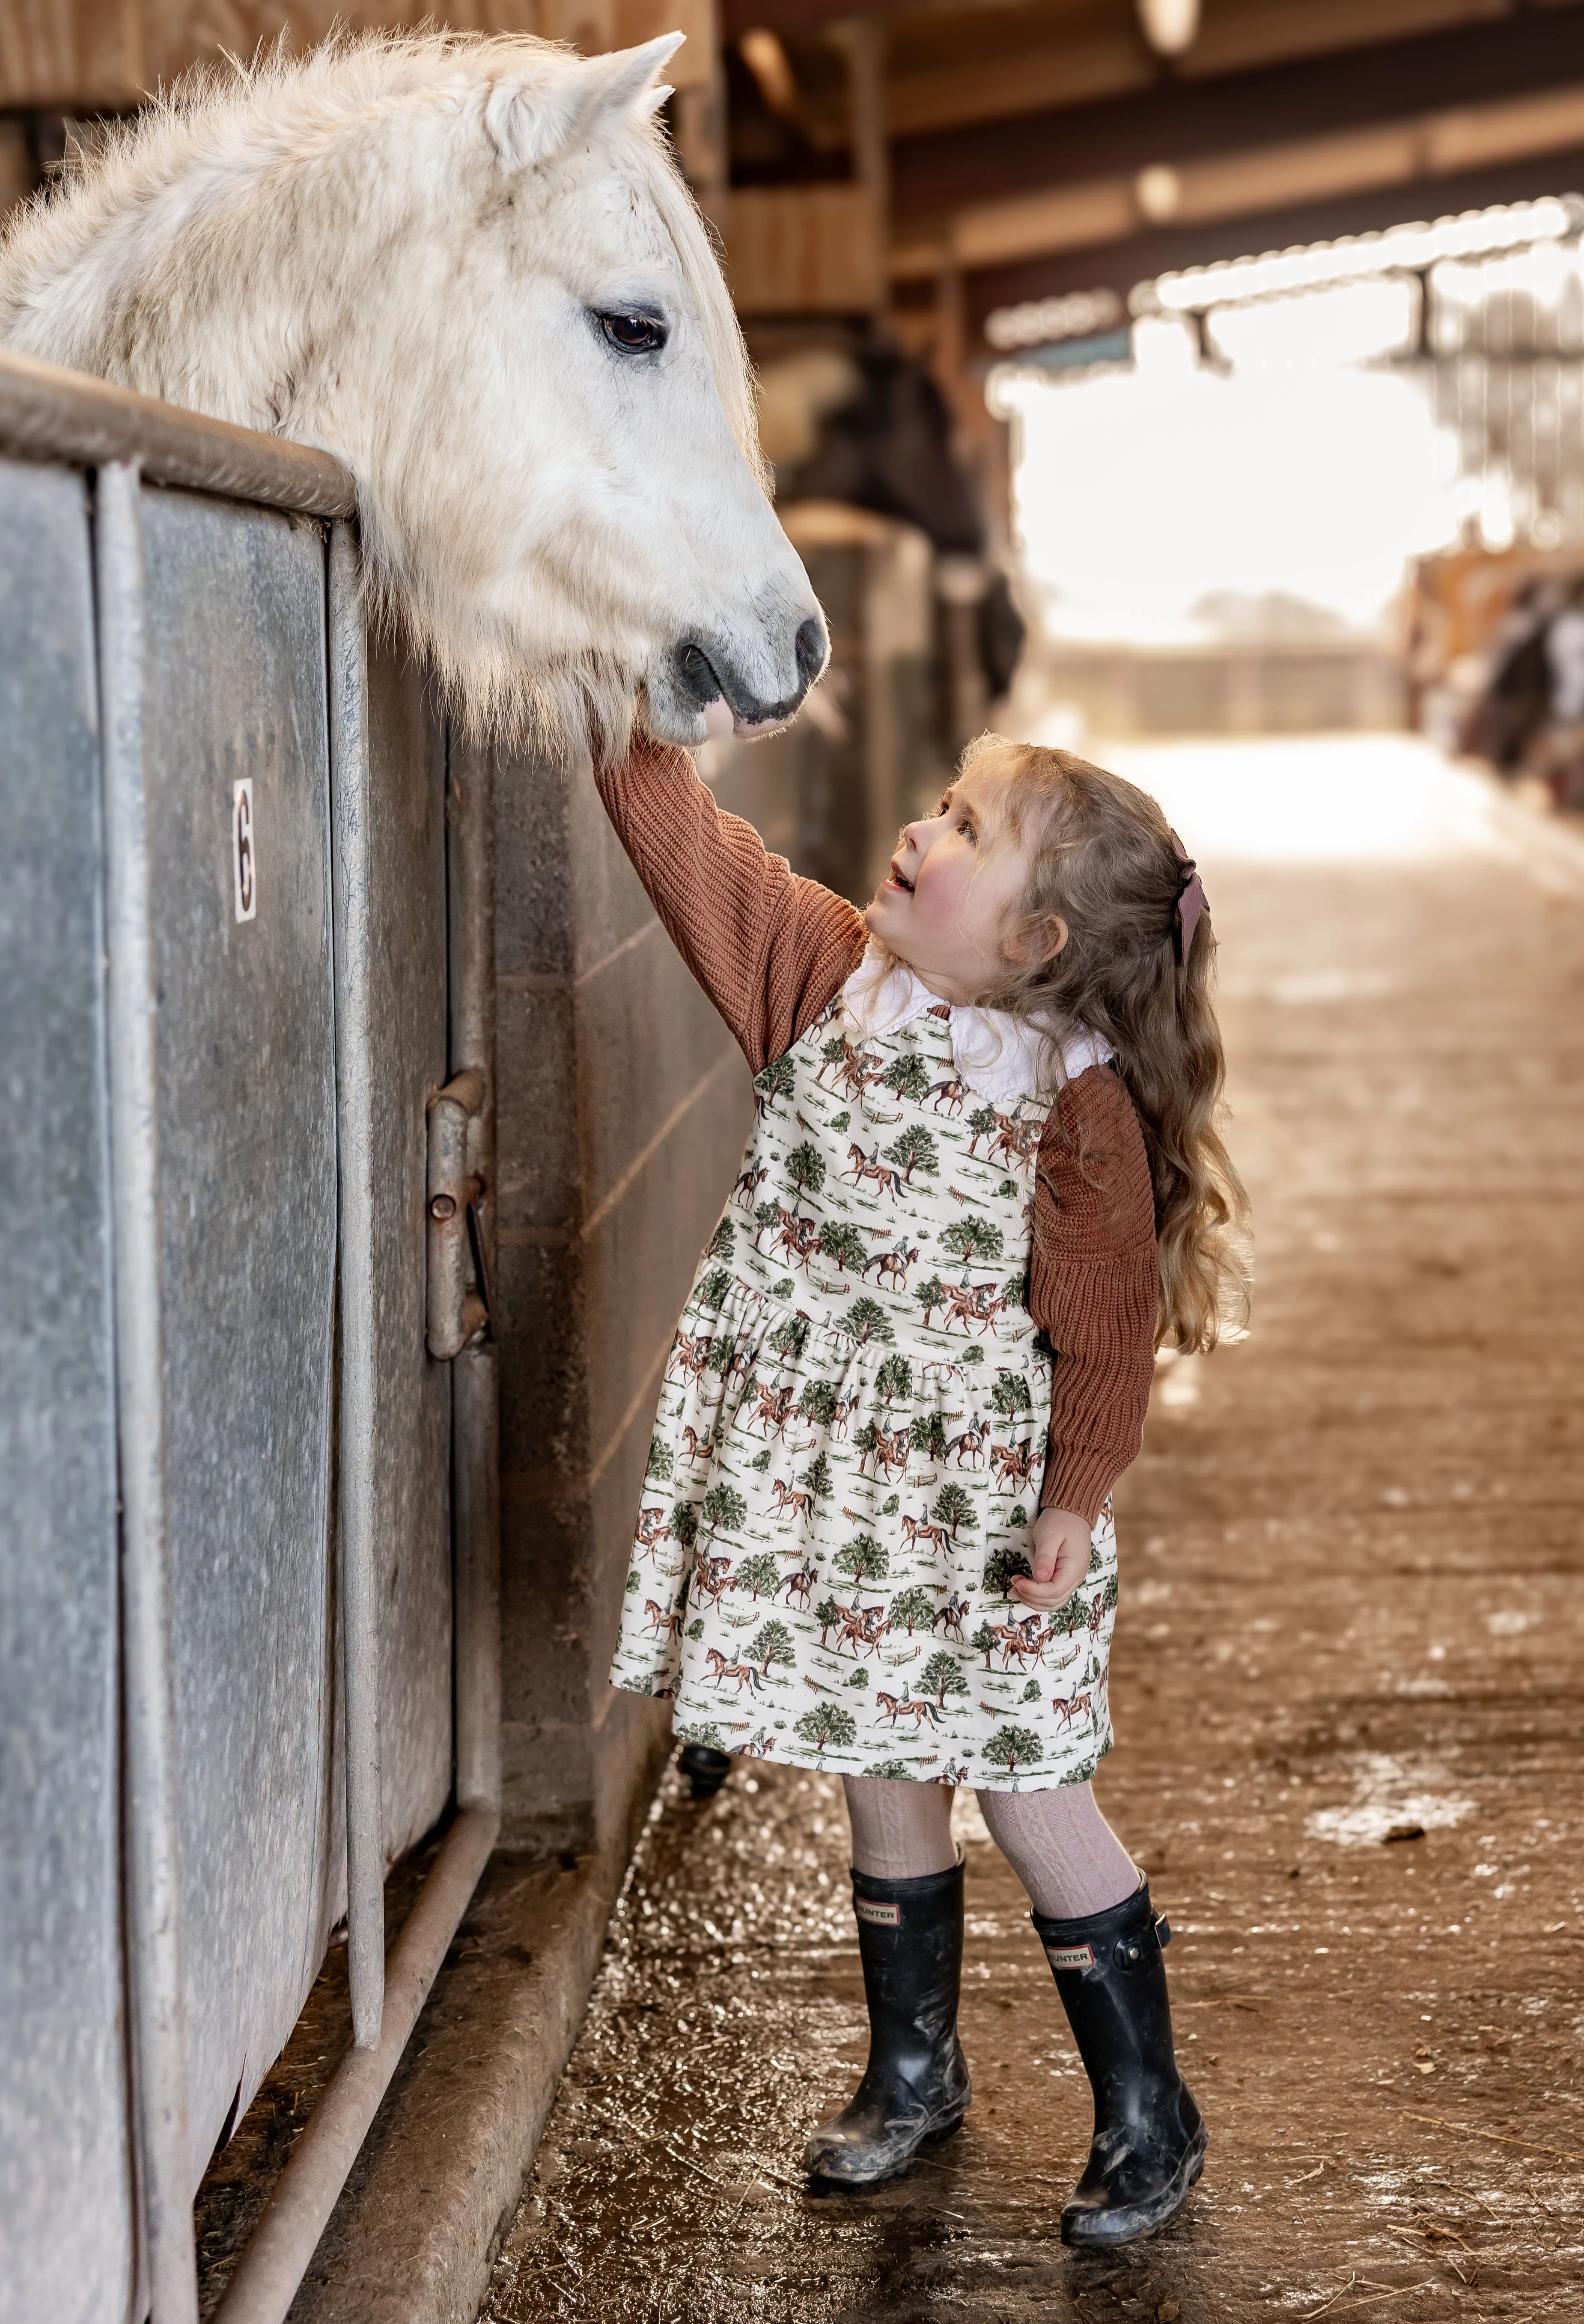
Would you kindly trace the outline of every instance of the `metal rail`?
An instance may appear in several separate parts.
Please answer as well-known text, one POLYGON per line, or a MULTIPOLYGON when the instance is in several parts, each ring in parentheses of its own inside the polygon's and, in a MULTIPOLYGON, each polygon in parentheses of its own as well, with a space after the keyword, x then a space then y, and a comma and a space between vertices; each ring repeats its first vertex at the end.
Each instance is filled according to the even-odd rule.
POLYGON ((135 462, 147 480, 332 519, 350 518, 356 512, 356 487, 349 471, 330 454, 172 406, 74 372, 14 354, 0 352, 0 445, 14 455, 96 467, 111 463, 135 462))
POLYGON ((379 1653, 375 1473, 376 1424, 373 1042, 369 738, 366 714, 366 646, 355 542, 349 526, 337 523, 331 532, 327 568, 339 1221, 340 1380, 338 1508, 342 1648, 345 1697, 348 1954, 355 2046, 372 2050, 380 2039, 384 1974, 384 1863, 378 1711, 379 1653))
POLYGON ((144 745, 144 610, 139 470, 134 462, 106 466, 97 476, 96 545, 106 835, 109 1064, 118 1458, 122 1525, 128 1978, 144 2260, 156 2324, 198 2324, 188 2126, 174 1692, 171 1665, 157 1113, 157 995, 151 915, 144 745))
MULTIPOLYGON (((144 755, 144 624, 140 493, 146 480, 331 519, 328 577, 341 1334, 338 1534, 345 1699, 349 1948, 355 2039, 300 2140, 222 2300, 215 2324, 282 2324, 496 1842, 501 1799, 497 1379, 493 1348, 468 1348, 453 1367, 456 1817, 386 1961, 378 1728, 378 1593, 375 1586, 371 820, 375 811, 367 718, 366 645, 349 473, 329 455, 189 413, 88 378, 0 352, 0 452, 97 470, 96 550, 107 846, 110 1119, 113 1147, 116 1391, 123 1528, 129 1984, 144 2284, 153 2324, 198 2324, 188 2129, 175 1715, 171 1673, 158 1187, 156 1015, 144 755)), ((481 1271, 494 1263, 494 875, 489 770, 482 761, 452 818, 449 851, 452 1066, 482 1074, 485 1093, 472 1126, 481 1271)))
POLYGON ((281 2324, 287 2313, 494 1846, 499 1816, 481 1806, 459 1812, 391 1953, 381 2034, 375 2045, 347 2052, 297 2144, 231 2282, 212 2324, 281 2324))

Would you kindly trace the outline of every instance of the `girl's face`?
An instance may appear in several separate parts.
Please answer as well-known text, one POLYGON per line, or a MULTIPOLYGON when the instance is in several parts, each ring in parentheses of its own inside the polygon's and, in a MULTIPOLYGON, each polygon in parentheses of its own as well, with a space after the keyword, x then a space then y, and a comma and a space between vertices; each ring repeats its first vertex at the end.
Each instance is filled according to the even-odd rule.
MULTIPOLYGON (((864 915, 869 930, 945 1001, 968 1006, 1001 980, 1011 961, 1003 934, 1027 885, 1027 863, 1024 850, 1012 837, 998 831, 988 786, 970 771, 948 790, 935 816, 905 825, 888 873, 864 915)), ((1065 943, 1067 931, 1062 926, 1052 953, 1065 943)))

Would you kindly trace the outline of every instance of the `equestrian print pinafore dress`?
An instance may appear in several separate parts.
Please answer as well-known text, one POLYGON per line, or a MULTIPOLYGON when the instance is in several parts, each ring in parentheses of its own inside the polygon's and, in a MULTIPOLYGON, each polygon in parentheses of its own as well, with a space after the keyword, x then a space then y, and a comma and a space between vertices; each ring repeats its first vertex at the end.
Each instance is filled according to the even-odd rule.
MULTIPOLYGON (((1028 1571, 1028 1528, 1039 1505, 1051 1395, 1051 1356, 1025 1306, 1036 1154, 1050 1100, 1006 1091, 1007 1065, 974 1077, 1002 1093, 993 1102, 966 1079, 968 1037, 1030 1054, 1014 1020, 940 1004, 912 973, 872 952, 816 1023, 755 1078, 755 1120, 743 1170, 702 1259, 671 1352, 657 1414, 611 1682, 621 1689, 674 1699, 679 1738, 829 1771, 996 1788, 1042 1788, 1088 1779, 1110 1743, 1106 1672, 1118 1587, 1110 1504, 1100 1512, 1088 1580, 1055 1614, 1034 1613, 1008 1593, 1012 1576, 1028 1571)), ((1081 1043, 1063 1061, 1069 1077, 1109 1053, 1081 1043)))

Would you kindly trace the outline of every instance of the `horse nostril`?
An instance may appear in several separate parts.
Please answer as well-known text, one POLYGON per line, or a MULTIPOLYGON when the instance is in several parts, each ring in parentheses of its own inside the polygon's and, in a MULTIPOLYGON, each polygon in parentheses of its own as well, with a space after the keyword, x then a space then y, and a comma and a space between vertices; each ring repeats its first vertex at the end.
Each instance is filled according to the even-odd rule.
POLYGON ((703 648, 695 641, 687 641, 675 650, 674 666, 681 690, 686 698, 701 709, 722 696, 723 689, 718 677, 703 648))
POLYGON ((805 689, 811 685, 822 668, 826 658, 826 640, 822 623, 812 615, 803 622, 797 631, 794 642, 795 658, 801 680, 805 689))

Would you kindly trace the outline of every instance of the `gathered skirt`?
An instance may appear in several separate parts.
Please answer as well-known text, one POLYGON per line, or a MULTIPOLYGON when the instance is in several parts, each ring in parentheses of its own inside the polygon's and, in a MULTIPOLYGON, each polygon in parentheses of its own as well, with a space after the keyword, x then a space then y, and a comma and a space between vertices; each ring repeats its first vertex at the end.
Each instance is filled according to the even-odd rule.
POLYGON ((1012 1369, 983 1348, 933 1334, 860 1345, 718 1268, 697 1284, 676 1335, 657 1414, 612 1681, 622 1689, 674 1699, 679 1738, 813 1768, 991 1788, 1029 1789, 1087 1780, 1111 1743, 1106 1676, 1118 1587, 1110 1505, 1095 1528, 1089 1575, 1055 1614, 1033 1613, 1009 1593, 1013 1574, 1028 1572, 1028 1526, 1037 1508, 1050 1398, 1049 1359, 1025 1341, 1012 1369))

